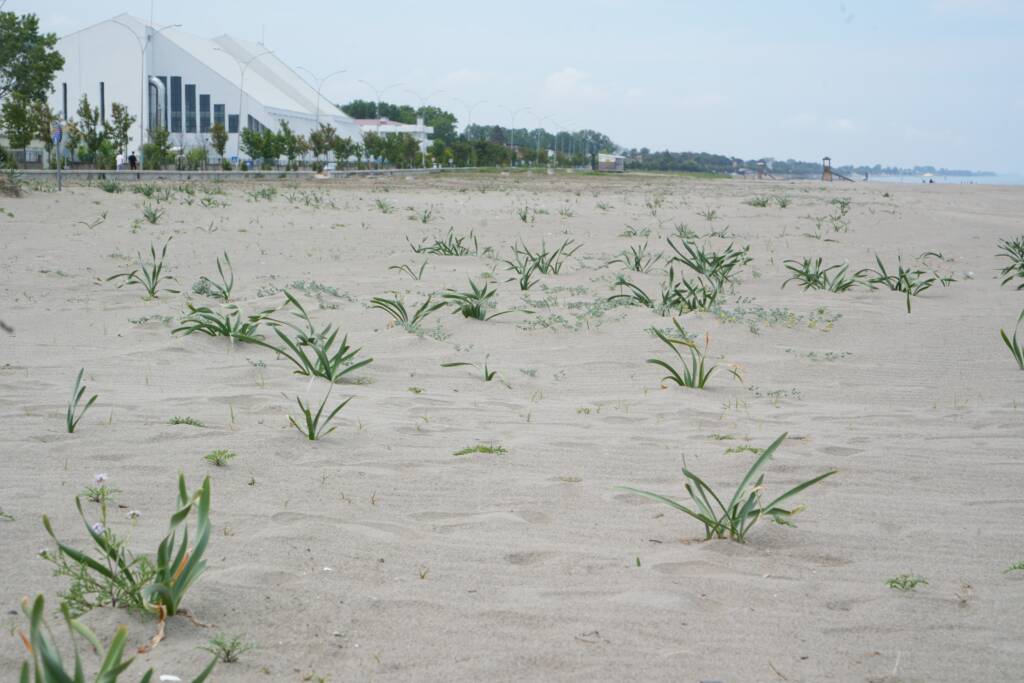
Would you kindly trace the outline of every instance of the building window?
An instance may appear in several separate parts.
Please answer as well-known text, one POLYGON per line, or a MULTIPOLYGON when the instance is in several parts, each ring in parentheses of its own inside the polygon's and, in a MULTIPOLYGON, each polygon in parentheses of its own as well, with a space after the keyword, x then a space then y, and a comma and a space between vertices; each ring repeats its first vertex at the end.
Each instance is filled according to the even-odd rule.
POLYGON ((68 96, 67 83, 63 81, 62 86, 62 98, 63 104, 62 119, 66 121, 68 118, 68 96))
POLYGON ((226 126, 225 115, 225 105, 221 104, 214 104, 214 123, 222 126, 226 126))
POLYGON ((239 123, 239 115, 233 114, 228 116, 228 133, 238 133, 239 123))
POLYGON ((170 131, 173 133, 182 133, 182 93, 181 91, 182 81, 181 77, 170 76, 170 118, 171 124, 170 131))
POLYGON ((199 95, 199 111, 200 133, 208 133, 211 126, 210 95, 199 95))
POLYGON ((256 132, 262 132, 266 127, 259 121, 250 115, 247 115, 247 128, 255 131, 256 132))
POLYGON ((100 105, 101 121, 106 121, 105 108, 105 86, 104 82, 99 82, 99 97, 100 105))
POLYGON ((196 120, 196 85, 188 83, 185 87, 185 132, 190 133, 195 133, 197 129, 196 120))

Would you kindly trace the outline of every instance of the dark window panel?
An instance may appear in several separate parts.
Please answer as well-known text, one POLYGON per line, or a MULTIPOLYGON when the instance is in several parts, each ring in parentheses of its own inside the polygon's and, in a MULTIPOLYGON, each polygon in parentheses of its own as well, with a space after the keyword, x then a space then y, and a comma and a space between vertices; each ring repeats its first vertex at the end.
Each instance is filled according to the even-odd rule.
POLYGON ((171 126, 170 131, 173 133, 181 133, 183 125, 182 108, 182 81, 181 77, 170 76, 170 112, 171 126))
POLYGON ((238 133, 239 123, 239 115, 235 114, 231 114, 228 118, 228 133, 238 133))
POLYGON ((204 95, 199 95, 199 111, 200 133, 208 133, 211 126, 211 106, 210 95, 204 95))
POLYGON ((197 130, 196 105, 196 84, 185 84, 185 132, 194 134, 197 130))
POLYGON ((99 95, 100 105, 101 121, 106 121, 105 104, 105 86, 104 82, 99 82, 99 95))
POLYGON ((222 126, 226 126, 225 113, 225 105, 221 104, 214 104, 214 123, 222 126))

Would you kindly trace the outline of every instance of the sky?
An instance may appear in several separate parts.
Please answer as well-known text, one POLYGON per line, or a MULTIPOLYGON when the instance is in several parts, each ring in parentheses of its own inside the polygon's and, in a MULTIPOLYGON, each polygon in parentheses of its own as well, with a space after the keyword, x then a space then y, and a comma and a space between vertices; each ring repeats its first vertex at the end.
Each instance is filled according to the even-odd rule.
POLYGON ((324 96, 338 102, 375 97, 363 79, 380 88, 401 82, 383 94, 383 100, 418 105, 417 94, 467 120, 466 102, 486 101, 473 109, 472 122, 511 125, 511 111, 529 106, 515 118, 516 127, 600 130, 624 147, 712 152, 747 159, 767 157, 813 161, 831 155, 834 164, 926 165, 1020 174, 1024 169, 1024 4, 1018 0, 731 0, 727 2, 675 0, 524 0, 500 3, 475 0, 296 1, 130 0, 7 0, 3 10, 38 14, 43 30, 63 35, 127 11, 161 25, 182 24, 184 30, 210 37, 224 33, 263 42, 285 61, 323 76, 340 68, 348 71, 324 84, 324 96))

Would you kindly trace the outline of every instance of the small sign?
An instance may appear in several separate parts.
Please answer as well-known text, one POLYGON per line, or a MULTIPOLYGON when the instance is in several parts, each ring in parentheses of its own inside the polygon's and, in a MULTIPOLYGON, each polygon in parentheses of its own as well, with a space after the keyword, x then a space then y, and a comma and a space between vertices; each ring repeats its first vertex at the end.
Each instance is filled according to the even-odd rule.
POLYGON ((54 144, 58 144, 62 139, 62 128, 60 122, 55 122, 52 126, 52 138, 54 144))

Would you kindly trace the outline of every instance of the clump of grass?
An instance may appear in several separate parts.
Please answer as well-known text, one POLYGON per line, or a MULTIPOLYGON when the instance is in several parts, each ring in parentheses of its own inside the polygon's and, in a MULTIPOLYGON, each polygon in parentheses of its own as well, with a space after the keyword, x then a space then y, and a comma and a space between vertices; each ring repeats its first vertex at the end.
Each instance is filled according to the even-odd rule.
POLYGON ((451 289, 446 289, 441 295, 445 302, 453 308, 453 314, 461 313, 464 317, 484 321, 489 320, 515 311, 510 310, 488 313, 493 308, 497 290, 490 288, 486 281, 481 287, 469 279, 470 291, 466 292, 461 292, 451 289))
POLYGON ((1009 566, 1003 573, 1008 573, 1016 571, 1024 572, 1024 561, 1020 561, 1009 566))
POLYGON ((296 367, 295 374, 326 379, 333 384, 339 382, 346 375, 371 363, 373 358, 355 360, 362 348, 353 349, 347 342, 347 334, 338 340, 340 330, 329 323, 318 331, 302 305, 290 292, 284 291, 287 302, 297 310, 294 314, 301 324, 273 319, 270 324, 284 346, 278 346, 256 339, 251 341, 272 350, 292 362, 296 367), (288 334, 285 328, 290 329, 292 334, 288 334))
POLYGON ((79 372, 72 390, 71 399, 66 410, 66 428, 68 433, 74 433, 79 422, 89 408, 94 404, 99 395, 94 395, 88 399, 84 406, 79 410, 79 404, 86 390, 86 385, 82 384, 82 378, 84 371, 83 367, 79 372))
POLYGON ((238 662, 241 655, 257 648, 256 642, 245 641, 241 635, 229 635, 221 633, 211 638, 206 646, 201 646, 200 649, 207 651, 215 656, 214 662, 218 660, 224 663, 233 663, 238 662))
POLYGON ((454 456, 460 456, 474 454, 496 454, 500 455, 505 454, 509 451, 500 445, 490 444, 476 444, 476 445, 465 447, 453 453, 454 456))
MULTIPOLYGON (((152 243, 150 247, 151 257, 149 263, 143 263, 141 253, 138 254, 138 268, 128 272, 115 274, 107 278, 107 281, 123 280, 118 286, 119 288, 127 285, 140 285, 146 290, 146 299, 154 299, 158 297, 161 283, 166 280, 175 281, 173 277, 164 274, 164 261, 171 237, 163 245, 159 258, 152 243)), ((178 290, 166 289, 171 293, 178 293, 178 290)))
POLYGON ((207 426, 199 420, 189 416, 174 416, 168 420, 168 425, 184 425, 203 428, 202 427, 207 426))
POLYGON ((105 192, 110 193, 119 193, 123 191, 123 186, 118 182, 111 180, 105 180, 98 183, 99 187, 105 192))
POLYGON ((646 238, 650 236, 651 232, 650 228, 642 227, 638 228, 634 226, 627 224, 622 233, 620 233, 620 237, 639 237, 646 238))
POLYGON ((904 267, 901 261, 898 257, 897 272, 890 274, 876 253, 876 261, 878 269, 863 269, 856 274, 857 277, 865 277, 870 285, 881 285, 893 291, 905 293, 907 313, 911 313, 911 297, 916 297, 933 286, 937 282, 945 287, 954 282, 954 278, 948 276, 944 277, 934 272, 929 277, 927 272, 923 270, 904 267))
MULTIPOLYGON (((673 318, 673 323, 679 335, 675 337, 669 336, 660 330, 655 329, 654 334, 673 351, 680 364, 678 370, 668 362, 658 359, 647 359, 647 363, 656 365, 666 370, 669 374, 662 378, 662 381, 670 381, 681 387, 704 389, 709 379, 718 368, 717 364, 707 365, 706 357, 709 344, 709 335, 705 334, 705 344, 703 350, 691 341, 677 319, 673 318), (689 360, 684 359, 679 347, 685 347, 689 353, 689 360)), ((742 381, 742 377, 735 367, 727 369, 738 381, 742 381)))
POLYGON ((235 453, 231 451, 222 449, 217 449, 205 455, 203 459, 215 466, 220 467, 226 466, 230 460, 236 457, 235 453))
MULTIPOLYGON (((72 617, 65 604, 59 609, 74 643, 74 663, 72 671, 66 670, 60 653, 53 639, 53 633, 45 620, 45 599, 40 593, 31 603, 27 597, 22 601, 22 610, 30 622, 28 635, 19 630, 19 634, 29 653, 29 660, 22 663, 19 680, 23 683, 34 681, 38 683, 86 683, 77 638, 83 638, 102 661, 94 679, 98 683, 116 683, 118 677, 133 663, 134 658, 123 659, 129 630, 123 625, 117 628, 109 646, 105 648, 96 634, 83 623, 72 617)), ((215 657, 191 683, 204 683, 218 662, 215 657)), ((142 683, 149 683, 153 676, 153 669, 149 669, 143 676, 142 683)))
POLYGON ((421 323, 432 313, 445 306, 444 302, 432 303, 432 296, 428 296, 424 302, 410 314, 399 297, 396 296, 392 298, 375 297, 371 300, 370 307, 385 311, 393 318, 395 324, 399 325, 408 330, 414 330, 419 328, 421 323))
POLYGON ((214 310, 208 307, 197 307, 190 303, 186 305, 190 311, 183 317, 180 326, 172 330, 172 334, 182 333, 188 335, 198 332, 213 337, 227 337, 233 341, 252 343, 259 343, 257 333, 261 323, 268 320, 274 309, 267 309, 245 317, 236 304, 227 304, 222 306, 223 312, 214 310))
POLYGON ((1019 290, 1024 289, 1024 235, 1011 239, 1001 239, 998 244, 1000 251, 996 256, 1000 258, 1005 258, 1009 260, 1008 264, 999 271, 1003 279, 1001 283, 1002 287, 1016 279, 1023 280, 1015 289, 1019 290))
POLYGON ((776 196, 773 198, 779 208, 782 209, 787 208, 791 201, 788 197, 782 196, 776 196))
POLYGON ((664 256, 660 253, 656 254, 648 254, 648 242, 640 246, 631 246, 628 250, 624 250, 618 258, 608 262, 608 265, 617 264, 621 264, 628 270, 645 273, 650 272, 664 256))
POLYGON ((720 252, 703 247, 692 241, 681 240, 679 247, 668 237, 668 243, 676 255, 672 257, 671 261, 681 263, 700 275, 706 277, 720 289, 724 284, 733 280, 735 271, 740 267, 749 263, 753 260, 749 255, 749 245, 737 250, 731 243, 720 252))
POLYGON ((744 202, 752 207, 763 208, 766 208, 771 201, 771 197, 763 196, 765 197, 754 197, 744 202))
POLYGON ((234 278, 233 269, 228 254, 224 251, 223 256, 223 265, 220 258, 215 259, 220 281, 216 282, 210 278, 202 275, 192 289, 194 293, 206 295, 226 302, 230 300, 234 284, 234 278))
POLYGON ((147 198, 151 198, 155 195, 159 188, 155 185, 150 183, 140 183, 132 186, 132 192, 136 194, 140 194, 147 198))
POLYGON ((428 206, 427 208, 414 213, 415 214, 410 215, 410 219, 419 221, 424 224, 428 224, 433 219, 434 211, 434 206, 428 206))
POLYGON ((838 264, 822 268, 823 258, 819 257, 813 260, 805 257, 801 262, 793 259, 784 261, 784 265, 793 275, 782 283, 782 289, 791 281, 797 281, 805 291, 811 289, 824 290, 836 293, 848 291, 859 284, 863 284, 862 280, 857 274, 847 275, 849 266, 845 264, 838 264))
POLYGON ((414 245, 406 238, 412 249, 415 253, 424 253, 445 256, 463 256, 479 254, 479 247, 477 238, 472 230, 468 235, 456 235, 453 228, 450 228, 444 237, 436 238, 428 244, 426 238, 418 245, 414 245))
POLYGON ((742 543, 753 526, 763 517, 769 517, 778 523, 792 526, 790 519, 804 509, 802 505, 791 509, 780 507, 783 502, 837 472, 832 470, 799 484, 765 504, 761 496, 765 490, 763 469, 770 461, 776 450, 788 435, 784 433, 765 449, 746 473, 727 504, 696 474, 684 466, 682 471, 687 480, 684 486, 692 501, 692 508, 662 495, 630 487, 619 487, 632 493, 664 503, 694 518, 704 525, 706 539, 727 538, 742 543))
POLYGON ((296 401, 302 414, 302 424, 290 415, 288 417, 290 424, 294 427, 309 440, 319 440, 334 431, 337 427, 327 427, 339 412, 354 398, 350 397, 338 405, 330 412, 325 415, 324 413, 333 385, 331 385, 316 411, 312 411, 312 403, 304 403, 300 397, 296 397, 296 401))
POLYGON ((717 284, 699 276, 693 279, 681 278, 677 281, 674 267, 670 266, 667 279, 662 283, 659 298, 655 299, 640 287, 621 275, 616 278, 614 285, 620 287, 620 293, 609 297, 608 301, 625 299, 650 308, 664 317, 670 313, 680 314, 690 311, 707 310, 716 302, 721 290, 717 284), (629 290, 627 294, 624 290, 629 290))
POLYGON ((903 574, 898 576, 891 578, 886 581, 886 585, 892 589, 907 592, 915 590, 918 585, 928 585, 928 581, 922 577, 909 574, 903 574))
POLYGON ((250 197, 251 201, 256 202, 260 200, 271 201, 277 196, 277 189, 273 187, 266 187, 247 192, 245 193, 250 197))
POLYGON ((1020 370, 1024 370, 1024 348, 1017 338, 1017 332, 1022 322, 1024 322, 1024 311, 1023 309, 1014 328, 1012 338, 1008 336, 1005 330, 1000 330, 1001 337, 1007 347, 1010 351, 1020 370))
POLYGON ((535 220, 535 212, 532 212, 528 204, 525 204, 517 208, 516 206, 515 213, 524 224, 535 220))
POLYGON ((397 266, 389 266, 388 270, 394 270, 408 274, 413 280, 417 281, 421 280, 425 269, 429 262, 428 260, 424 260, 417 270, 413 270, 411 266, 405 264, 397 266))
POLYGON ((472 367, 482 372, 482 375, 485 382, 490 382, 498 375, 497 371, 491 370, 489 369, 488 362, 489 356, 485 356, 482 366, 475 363, 467 362, 458 362, 442 363, 441 367, 447 368, 456 367, 472 367))
POLYGON ((375 204, 376 208, 383 214, 389 214, 395 212, 395 205, 387 200, 385 199, 376 199, 375 204))
POLYGON ((549 251, 543 241, 540 249, 535 252, 530 250, 525 244, 513 246, 513 252, 517 260, 521 258, 525 262, 533 263, 537 271, 543 274, 559 274, 567 259, 583 246, 579 244, 574 244, 574 240, 566 239, 556 248, 549 251))
POLYGON ((165 213, 165 209, 158 209, 146 203, 143 208, 143 216, 146 221, 151 224, 157 224, 161 218, 165 213))
POLYGON ((513 259, 504 259, 507 269, 517 274, 518 277, 510 278, 507 282, 516 281, 521 291, 528 291, 538 281, 533 277, 537 271, 537 266, 535 262, 527 257, 521 252, 515 250, 513 259))

